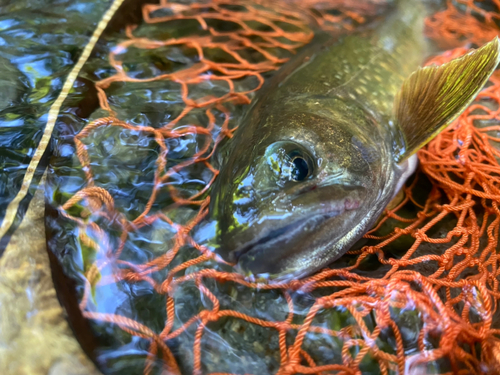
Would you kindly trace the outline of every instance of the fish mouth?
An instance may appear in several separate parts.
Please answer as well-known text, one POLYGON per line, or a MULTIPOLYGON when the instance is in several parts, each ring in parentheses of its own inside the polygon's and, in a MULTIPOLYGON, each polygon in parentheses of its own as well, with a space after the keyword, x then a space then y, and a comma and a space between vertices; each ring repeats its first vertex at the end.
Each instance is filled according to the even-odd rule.
POLYGON ((301 190, 283 198, 279 197, 261 203, 257 214, 241 227, 219 233, 216 251, 222 259, 233 264, 235 270, 250 279, 256 278, 275 279, 284 275, 295 275, 303 271, 314 271, 319 263, 324 261, 319 254, 326 251, 343 239, 346 234, 354 228, 350 225, 358 223, 364 212, 358 209, 366 204, 368 191, 364 186, 349 185, 331 185, 314 189, 301 190))
MULTIPOLYGON (((361 204, 361 200, 351 197, 347 197, 338 201, 330 201, 328 205, 319 208, 315 206, 307 208, 303 207, 303 213, 298 217, 290 221, 285 218, 281 221, 289 222, 277 228, 271 228, 262 232, 262 233, 251 240, 242 244, 235 249, 227 253, 229 261, 237 265, 243 257, 247 259, 257 259, 266 249, 270 249, 279 246, 294 247, 293 241, 296 239, 300 240, 309 234, 314 234, 315 230, 329 220, 342 214, 347 211, 356 210, 361 204)), ((268 227, 265 219, 263 226, 264 228, 268 227)))
POLYGON ((229 258, 232 263, 238 263, 241 257, 249 254, 253 252, 258 252, 259 248, 272 246, 273 241, 277 245, 296 236, 301 236, 310 231, 304 230, 307 226, 307 224, 318 225, 326 221, 343 213, 345 210, 335 210, 335 211, 312 214, 298 219, 288 224, 273 230, 245 244, 239 248, 230 252, 229 254, 229 258))

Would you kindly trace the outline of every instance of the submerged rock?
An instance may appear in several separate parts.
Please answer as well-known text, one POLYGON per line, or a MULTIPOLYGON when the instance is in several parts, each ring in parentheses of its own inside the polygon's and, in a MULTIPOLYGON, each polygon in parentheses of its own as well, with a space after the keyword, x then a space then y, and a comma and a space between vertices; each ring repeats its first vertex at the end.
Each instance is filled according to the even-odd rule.
POLYGON ((48 256, 46 251, 44 186, 43 182, 30 204, 21 224, 15 232, 0 261, 0 342, 0 368, 5 375, 30 374, 73 375, 94 375, 99 373, 84 353, 65 320, 65 313, 58 301, 52 281, 48 256))

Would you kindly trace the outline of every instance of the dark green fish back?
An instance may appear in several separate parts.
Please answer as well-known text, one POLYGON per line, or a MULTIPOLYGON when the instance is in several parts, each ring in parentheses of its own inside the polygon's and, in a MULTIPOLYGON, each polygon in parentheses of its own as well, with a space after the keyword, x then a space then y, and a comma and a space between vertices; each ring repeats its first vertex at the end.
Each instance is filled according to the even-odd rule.
MULTIPOLYGON (((274 99, 292 98, 299 93, 332 96, 341 96, 357 100, 364 108, 372 110, 376 115, 385 114, 386 120, 390 118, 395 95, 401 87, 404 80, 422 63, 426 48, 423 33, 425 9, 419 1, 402 1, 392 13, 360 33, 349 35, 334 43, 330 42, 319 49, 328 49, 327 53, 317 53, 298 70, 286 78, 274 99)), ((284 70, 280 76, 288 73, 284 70)), ((276 77, 277 82, 282 77, 276 77)))
POLYGON ((402 134, 391 121, 394 99, 405 79, 422 64, 426 51, 423 31, 424 11, 419 2, 401 0, 387 15, 362 30, 323 42, 318 39, 272 77, 254 100, 233 139, 221 153, 225 163, 211 193, 210 213, 217 222, 218 252, 224 258, 237 262, 245 274, 268 274, 272 277, 288 277, 313 271, 340 256, 367 230, 390 200, 402 172, 394 165, 394 144, 404 147, 402 134), (286 171, 299 167, 291 161, 298 156, 305 166, 304 178, 298 183, 286 178, 286 171))

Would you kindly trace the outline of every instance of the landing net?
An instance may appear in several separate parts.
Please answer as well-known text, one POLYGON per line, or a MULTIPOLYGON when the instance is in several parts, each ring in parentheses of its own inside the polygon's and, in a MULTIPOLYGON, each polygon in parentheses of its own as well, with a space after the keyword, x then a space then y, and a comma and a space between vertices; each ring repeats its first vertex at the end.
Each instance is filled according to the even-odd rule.
MULTIPOLYGON (((126 333, 149 341, 149 354, 144 364, 144 374, 156 373, 158 366, 167 373, 180 374, 182 366, 173 346, 175 339, 193 332, 191 372, 198 374, 227 370, 204 366, 206 331, 217 332, 217 322, 231 320, 263 328, 278 341, 279 374, 356 374, 371 368, 371 373, 426 373, 430 371, 467 374, 498 373, 500 366, 500 331, 498 315, 499 286, 500 164, 500 74, 494 73, 488 85, 462 116, 417 154, 420 160, 419 174, 404 188, 404 195, 397 206, 385 212, 377 227, 365 236, 365 247, 348 252, 342 267, 334 265, 305 279, 277 285, 255 284, 246 281, 193 239, 192 229, 207 216, 208 191, 218 172, 210 157, 223 139, 232 136, 235 129, 231 116, 244 108, 269 75, 313 37, 312 27, 349 30, 366 21, 366 15, 378 11, 379 1, 366 1, 356 9, 347 7, 348 1, 321 1, 281 2, 212 0, 208 2, 174 3, 162 0, 160 4, 143 6, 144 23, 161 25, 180 20, 198 22, 200 32, 187 36, 152 39, 136 34, 134 25, 127 28, 127 37, 108 55, 115 74, 96 83, 101 110, 107 115, 88 123, 74 140, 87 185, 62 204, 58 211, 77 225, 80 245, 94 254, 92 263, 85 266, 85 290, 79 306, 86 318, 115 325, 126 333), (101 187, 92 162, 92 144, 89 140, 101 127, 116 127, 149 135, 159 152, 155 163, 154 186, 141 212, 133 217, 116 200, 114 193, 101 187), (157 84, 170 84, 181 93, 183 105, 178 114, 159 127, 131 123, 121 119, 108 99, 108 88, 115 83, 157 84), (97 290, 111 284, 143 282, 151 286, 155 293, 166 296, 166 319, 162 330, 156 330, 128 315, 95 308, 92 301, 97 290), (212 287, 230 284, 259 293, 271 290, 281 295, 288 312, 282 319, 264 319, 223 303, 212 287), (122 251, 135 232, 161 222, 174 232, 167 252, 145 262, 133 262, 122 251), (194 63, 169 70, 161 68, 130 76, 125 51, 170 48, 190 51, 194 63), (205 303, 191 317, 178 321, 176 291, 188 284, 194 286, 205 303), (210 176, 208 184, 189 196, 173 182, 181 172, 193 169, 210 176), (171 162, 170 140, 196 138, 200 146, 188 157, 171 162), (341 350, 334 358, 320 355, 307 343, 317 335, 335 340, 341 350), (305 293, 315 298, 305 312, 297 313, 296 293, 305 293), (185 221, 172 214, 182 207, 195 208, 195 214, 185 221), (332 311, 342 312, 347 324, 324 323, 332 311), (171 204, 158 210, 154 202, 167 194, 171 204), (366 270, 375 261, 381 270, 375 276, 366 270), (193 112, 204 112, 203 121, 193 121, 193 112), (425 194, 417 187, 426 183, 430 190, 425 194), (411 339, 408 328, 416 331, 411 339)), ((427 35, 450 50, 430 61, 439 64, 466 53, 471 43, 481 44, 500 34, 497 24, 500 18, 499 3, 463 0, 447 3, 446 9, 427 19, 427 35)))

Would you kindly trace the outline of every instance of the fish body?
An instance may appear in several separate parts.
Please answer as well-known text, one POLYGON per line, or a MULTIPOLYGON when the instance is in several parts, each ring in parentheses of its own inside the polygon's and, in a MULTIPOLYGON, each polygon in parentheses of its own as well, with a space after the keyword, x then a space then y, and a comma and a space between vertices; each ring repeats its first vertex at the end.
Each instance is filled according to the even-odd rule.
MULTIPOLYGON (((393 12, 376 25, 334 40, 314 42, 273 76, 253 101, 234 136, 219 154, 225 162, 211 192, 210 214, 216 223, 216 250, 223 258, 234 263, 247 276, 280 280, 302 277, 327 265, 340 257, 369 230, 416 166, 414 152, 434 135, 466 107, 453 108, 444 115, 440 112, 423 125, 418 123, 427 111, 418 105, 425 97, 438 96, 447 102, 446 93, 429 92, 421 74, 432 75, 425 81, 431 83, 437 74, 431 69, 418 71, 428 53, 424 35, 424 9, 420 1, 401 0, 393 12), (408 131, 421 126, 419 132, 408 131)), ((486 71, 465 94, 473 98, 494 69, 489 66, 480 68, 486 71)), ((446 82, 438 81, 435 90, 439 91, 446 82)), ((453 72, 465 68, 462 62, 453 72)), ((489 59, 499 59, 496 54, 489 59)))

